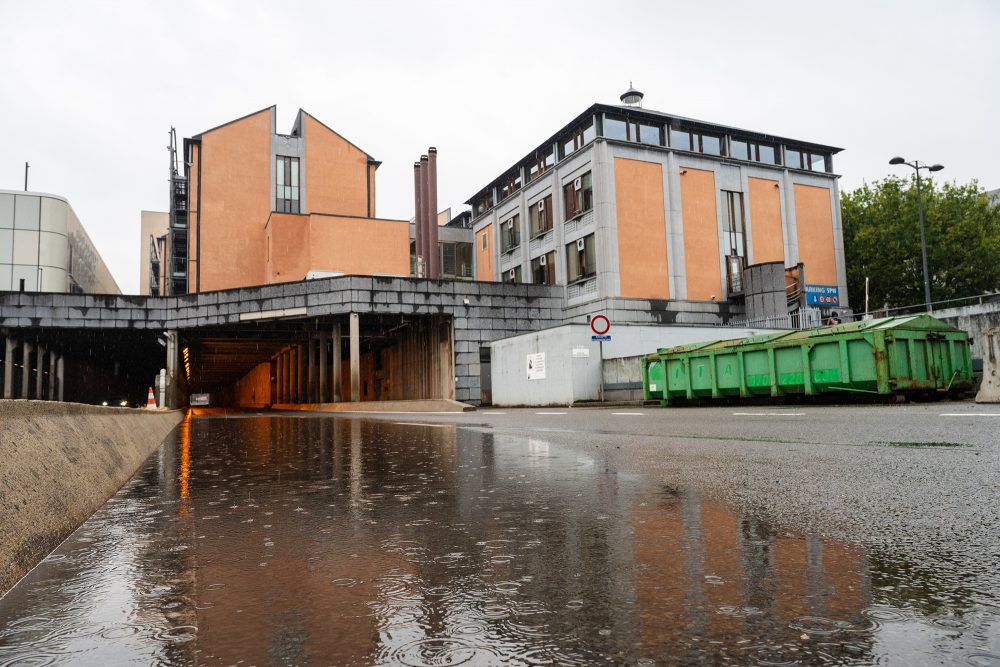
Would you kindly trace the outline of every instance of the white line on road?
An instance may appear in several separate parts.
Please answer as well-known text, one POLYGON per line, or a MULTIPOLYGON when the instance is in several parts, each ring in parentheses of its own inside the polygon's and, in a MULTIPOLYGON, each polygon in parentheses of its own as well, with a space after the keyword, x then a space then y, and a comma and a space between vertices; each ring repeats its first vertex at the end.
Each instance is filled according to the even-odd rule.
POLYGON ((534 414, 539 415, 564 415, 568 413, 564 412, 537 412, 534 414))
POLYGON ((505 415, 508 413, 501 411, 485 411, 481 414, 492 415, 505 415))
POLYGON ((636 412, 613 412, 612 415, 629 416, 643 416, 644 413, 636 412))
POLYGON ((945 417, 1000 417, 1000 413, 943 413, 938 416, 945 417))
POLYGON ((806 413, 777 412, 734 412, 732 416, 804 416, 806 413))

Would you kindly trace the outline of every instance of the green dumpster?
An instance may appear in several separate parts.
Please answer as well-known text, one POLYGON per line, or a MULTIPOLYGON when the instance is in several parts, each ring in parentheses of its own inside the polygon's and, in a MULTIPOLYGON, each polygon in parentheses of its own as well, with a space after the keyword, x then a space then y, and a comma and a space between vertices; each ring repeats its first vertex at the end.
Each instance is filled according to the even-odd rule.
POLYGON ((643 359, 644 395, 650 399, 660 399, 664 405, 679 399, 713 399, 763 396, 808 395, 847 393, 878 394, 912 393, 941 394, 971 389, 973 380, 969 339, 966 333, 930 316, 914 315, 855 322, 810 330, 773 333, 742 339, 700 343, 659 350, 643 359))
POLYGON ((644 396, 644 400, 662 400, 665 383, 664 365, 659 358, 658 354, 648 355, 642 359, 642 369, 644 396))

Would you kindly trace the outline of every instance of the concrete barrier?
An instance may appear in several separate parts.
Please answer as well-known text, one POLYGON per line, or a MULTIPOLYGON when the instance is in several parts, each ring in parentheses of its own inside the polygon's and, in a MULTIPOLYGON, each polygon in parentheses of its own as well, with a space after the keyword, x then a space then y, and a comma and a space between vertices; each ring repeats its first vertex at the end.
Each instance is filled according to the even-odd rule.
POLYGON ((983 372, 980 388, 975 399, 977 403, 1000 403, 1000 328, 995 328, 985 332, 982 336, 983 372))
POLYGON ((67 403, 19 400, 0 400, 0 560, 0 596, 4 593, 102 505, 132 476, 182 418, 182 412, 113 408, 67 403))

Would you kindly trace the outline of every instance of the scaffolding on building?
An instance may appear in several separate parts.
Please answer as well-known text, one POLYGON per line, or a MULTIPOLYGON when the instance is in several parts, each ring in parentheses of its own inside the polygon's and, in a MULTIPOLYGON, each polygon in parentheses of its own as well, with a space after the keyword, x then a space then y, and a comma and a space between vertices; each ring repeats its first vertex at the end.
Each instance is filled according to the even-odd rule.
POLYGON ((168 147, 170 158, 170 203, 167 248, 168 269, 165 277, 166 293, 170 295, 186 294, 189 290, 188 196, 187 178, 184 169, 179 168, 175 127, 170 127, 170 143, 168 147))

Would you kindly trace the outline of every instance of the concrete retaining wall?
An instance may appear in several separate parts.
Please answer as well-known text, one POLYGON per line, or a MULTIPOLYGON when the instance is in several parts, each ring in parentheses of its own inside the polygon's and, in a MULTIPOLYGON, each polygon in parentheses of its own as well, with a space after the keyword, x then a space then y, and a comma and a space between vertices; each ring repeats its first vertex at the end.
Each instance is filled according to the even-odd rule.
POLYGON ((988 331, 1000 327, 1000 301, 995 300, 961 307, 937 310, 930 314, 968 333, 970 337, 972 355, 977 367, 985 355, 983 347, 984 336, 988 331))
POLYGON ((0 508, 0 594, 5 592, 94 512, 130 478, 182 418, 179 411, 150 411, 37 401, 7 400, 0 403, 0 508))

